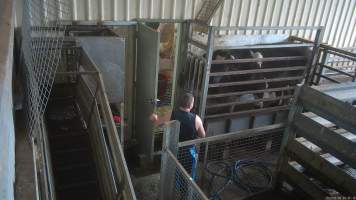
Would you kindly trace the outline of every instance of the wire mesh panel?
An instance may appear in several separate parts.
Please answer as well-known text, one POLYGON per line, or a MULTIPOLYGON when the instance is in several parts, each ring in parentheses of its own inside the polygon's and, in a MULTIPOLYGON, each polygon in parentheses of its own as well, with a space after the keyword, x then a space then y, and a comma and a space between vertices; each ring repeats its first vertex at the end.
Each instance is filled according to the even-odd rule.
POLYGON ((39 130, 38 128, 41 115, 43 115, 50 93, 56 70, 61 56, 61 52, 64 36, 65 27, 63 23, 60 19, 69 14, 67 0, 27 0, 23 1, 23 5, 22 40, 22 49, 25 67, 24 74, 26 81, 26 89, 28 124, 29 132, 33 135, 39 130))
POLYGON ((209 198, 214 199, 228 199, 248 196, 264 190, 267 190, 271 188, 282 137, 282 129, 283 125, 277 124, 261 128, 251 129, 213 137, 178 143, 179 149, 177 157, 180 163, 209 198))
POLYGON ((278 124, 252 129, 239 131, 216 136, 181 142, 177 142, 178 138, 179 126, 174 126, 174 122, 170 122, 164 136, 164 146, 162 155, 161 178, 161 199, 169 198, 180 199, 199 198, 194 196, 195 192, 203 191, 204 195, 212 199, 229 199, 244 198, 262 191, 271 189, 273 181, 282 138, 284 124, 278 124), (191 192, 189 188, 193 188, 193 195, 191 192), (195 184, 198 186, 196 189, 195 184))

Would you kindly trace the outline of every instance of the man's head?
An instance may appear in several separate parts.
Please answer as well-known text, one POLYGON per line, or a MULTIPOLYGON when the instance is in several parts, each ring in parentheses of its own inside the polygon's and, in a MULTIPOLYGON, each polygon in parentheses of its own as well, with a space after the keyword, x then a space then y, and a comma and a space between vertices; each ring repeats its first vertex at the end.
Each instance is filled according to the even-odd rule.
POLYGON ((189 109, 189 110, 193 108, 194 102, 194 97, 193 95, 189 93, 185 93, 182 97, 180 103, 180 107, 185 109, 189 109))

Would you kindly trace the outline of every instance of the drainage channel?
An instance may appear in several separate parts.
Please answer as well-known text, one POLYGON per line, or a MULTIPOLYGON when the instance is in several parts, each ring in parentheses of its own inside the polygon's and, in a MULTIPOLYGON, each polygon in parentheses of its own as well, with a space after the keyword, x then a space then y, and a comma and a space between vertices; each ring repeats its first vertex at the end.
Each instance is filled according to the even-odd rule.
POLYGON ((101 195, 99 190, 97 173, 90 143, 88 131, 83 120, 82 119, 80 109, 75 99, 75 84, 58 84, 54 85, 46 113, 46 118, 50 147, 51 156, 53 168, 53 172, 55 183, 55 187, 58 200, 81 199, 100 199, 101 195))

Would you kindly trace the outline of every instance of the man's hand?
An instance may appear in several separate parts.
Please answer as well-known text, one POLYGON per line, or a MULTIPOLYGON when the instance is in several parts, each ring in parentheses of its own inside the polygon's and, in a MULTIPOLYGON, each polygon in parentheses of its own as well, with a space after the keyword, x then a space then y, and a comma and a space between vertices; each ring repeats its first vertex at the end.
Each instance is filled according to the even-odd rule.
POLYGON ((152 113, 149 117, 150 121, 155 122, 158 120, 158 115, 154 113, 152 113))

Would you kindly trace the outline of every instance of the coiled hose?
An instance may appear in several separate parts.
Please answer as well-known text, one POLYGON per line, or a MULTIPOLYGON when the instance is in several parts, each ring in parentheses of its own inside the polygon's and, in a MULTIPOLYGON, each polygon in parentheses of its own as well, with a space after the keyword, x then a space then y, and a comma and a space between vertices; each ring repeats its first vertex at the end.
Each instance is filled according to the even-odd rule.
POLYGON ((206 164, 205 168, 206 172, 210 175, 209 183, 209 187, 211 187, 215 180, 215 185, 218 179, 222 180, 222 182, 212 193, 209 199, 214 200, 220 200, 221 198, 220 194, 224 191, 227 186, 231 184, 235 184, 236 185, 245 191, 249 193, 254 193, 268 188, 272 186, 273 176, 271 171, 268 167, 266 163, 254 160, 236 160, 232 166, 229 162, 221 161, 213 161, 206 164))

